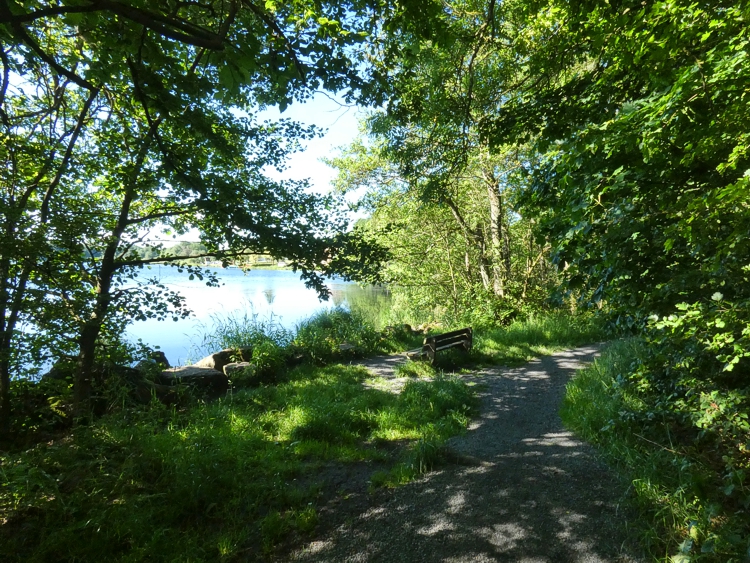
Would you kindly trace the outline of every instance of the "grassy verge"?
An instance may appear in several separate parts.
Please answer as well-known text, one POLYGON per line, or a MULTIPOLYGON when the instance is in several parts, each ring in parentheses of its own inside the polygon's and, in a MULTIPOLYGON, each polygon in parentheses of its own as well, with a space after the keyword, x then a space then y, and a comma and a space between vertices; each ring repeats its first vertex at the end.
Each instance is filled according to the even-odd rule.
MULTIPOLYGON (((481 365, 502 365, 513 366, 522 364, 536 357, 552 353, 556 351, 606 339, 603 330, 594 318, 587 316, 573 316, 562 314, 550 314, 533 317, 522 321, 515 321, 508 326, 492 328, 484 328, 474 332, 474 348, 469 358, 470 363, 481 365)), ((459 353, 439 355, 441 367, 447 369, 458 366, 466 362, 459 353)))
POLYGON ((321 471, 326 465, 380 462, 385 466, 411 467, 412 474, 426 470, 431 461, 418 453, 462 430, 475 406, 471 391, 463 383, 447 378, 409 382, 399 395, 362 386, 368 373, 361 368, 340 365, 324 367, 301 366, 288 373, 283 383, 238 391, 226 399, 209 404, 195 403, 180 411, 157 405, 110 414, 90 427, 76 429, 72 434, 20 453, 3 455, 0 464, 0 557, 5 561, 206 561, 253 560, 270 551, 290 533, 309 533, 317 524, 317 505, 322 484, 321 471), (400 459, 393 459, 390 442, 413 441, 416 445, 400 459))
POLYGON ((597 445, 631 485, 631 499, 639 515, 636 531, 638 541, 655 560, 676 563, 701 562, 720 563, 750 561, 750 501, 746 484, 726 482, 729 477, 721 466, 731 461, 738 473, 746 474, 748 458, 715 460, 716 437, 720 437, 721 429, 705 427, 695 437, 689 430, 689 425, 675 424, 661 405, 652 404, 648 399, 650 390, 638 387, 638 380, 629 376, 643 363, 644 345, 637 340, 618 341, 608 348, 598 361, 578 374, 568 387, 561 415, 566 425, 587 440, 597 445))
POLYGON ((222 349, 249 347, 253 348, 253 361, 258 367, 269 371, 280 370, 290 363, 308 362, 317 365, 323 365, 338 361, 349 361, 375 354, 399 351, 421 344, 421 337, 404 330, 378 331, 372 322, 362 314, 338 308, 334 308, 319 313, 299 323, 292 331, 282 327, 273 319, 259 319, 257 315, 243 314, 214 318, 211 326, 205 328, 198 344, 192 354, 197 357, 222 349))

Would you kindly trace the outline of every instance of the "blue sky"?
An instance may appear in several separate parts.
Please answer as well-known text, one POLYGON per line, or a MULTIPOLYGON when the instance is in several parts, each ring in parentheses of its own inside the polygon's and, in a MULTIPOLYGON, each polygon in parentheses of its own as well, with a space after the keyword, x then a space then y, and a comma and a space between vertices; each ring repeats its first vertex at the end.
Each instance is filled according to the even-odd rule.
MULTIPOLYGON (((315 191, 326 193, 330 190, 335 171, 322 162, 321 158, 335 155, 338 148, 346 146, 354 140, 358 132, 358 118, 362 115, 356 106, 345 106, 342 99, 318 92, 313 98, 305 103, 295 103, 288 107, 285 112, 280 113, 277 108, 269 108, 258 115, 259 121, 286 118, 309 125, 315 125, 327 131, 325 135, 309 141, 303 151, 294 154, 289 158, 287 168, 281 172, 271 169, 267 171, 269 177, 276 179, 308 180, 315 191)), ((192 230, 185 234, 174 238, 164 235, 159 228, 150 230, 148 238, 150 242, 161 242, 168 246, 184 241, 198 242, 199 238, 197 230, 192 230)))
POLYGON ((275 107, 260 113, 260 119, 271 119, 288 118, 309 125, 314 125, 327 130, 326 135, 308 142, 305 151, 291 155, 288 168, 282 174, 270 173, 270 177, 299 180, 308 178, 316 191, 328 192, 336 172, 320 161, 321 158, 335 155, 337 148, 350 144, 357 135, 359 110, 353 106, 345 106, 340 98, 334 98, 322 93, 317 93, 314 98, 304 104, 298 103, 292 105, 282 114, 275 107))

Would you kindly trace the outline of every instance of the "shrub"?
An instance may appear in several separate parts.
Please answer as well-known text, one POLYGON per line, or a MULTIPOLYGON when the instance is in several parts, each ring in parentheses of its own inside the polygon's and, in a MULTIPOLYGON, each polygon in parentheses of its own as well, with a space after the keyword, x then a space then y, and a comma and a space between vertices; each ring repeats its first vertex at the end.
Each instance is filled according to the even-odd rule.
POLYGON ((320 364, 324 364, 341 357, 346 353, 359 356, 365 355, 378 351, 381 340, 381 334, 359 314, 350 312, 340 308, 335 308, 330 310, 319 313, 297 325, 296 332, 293 342, 294 349, 314 362, 320 364), (353 350, 341 350, 341 344, 348 344, 353 346, 353 350))
POLYGON ((720 371, 705 368, 711 362, 700 354, 698 345, 684 346, 652 331, 644 339, 620 341, 608 348, 600 360, 578 374, 568 386, 561 414, 566 425, 602 448, 632 484, 633 499, 641 515, 640 542, 656 557, 673 554, 673 561, 718 562, 745 560, 750 549, 750 520, 747 510, 750 506, 748 439, 747 413, 750 406, 748 388, 727 388, 720 371))

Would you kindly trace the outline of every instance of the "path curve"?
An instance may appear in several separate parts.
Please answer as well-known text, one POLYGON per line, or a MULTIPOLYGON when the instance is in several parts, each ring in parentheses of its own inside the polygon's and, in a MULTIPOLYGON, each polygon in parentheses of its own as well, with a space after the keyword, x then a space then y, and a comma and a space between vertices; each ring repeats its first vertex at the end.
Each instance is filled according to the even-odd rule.
MULTIPOLYGON (((565 430, 557 413, 569 378, 599 353, 596 345, 561 352, 533 361, 518 369, 489 368, 463 378, 483 384, 481 415, 473 421, 467 433, 450 441, 449 446, 464 460, 462 465, 447 466, 407 485, 370 496, 368 502, 322 532, 322 536, 290 554, 284 560, 307 562, 440 562, 451 563, 488 562, 559 563, 638 562, 625 548, 625 514, 617 507, 623 493, 610 471, 598 458, 593 449, 565 430)), ((336 511, 321 516, 336 518, 336 511)))

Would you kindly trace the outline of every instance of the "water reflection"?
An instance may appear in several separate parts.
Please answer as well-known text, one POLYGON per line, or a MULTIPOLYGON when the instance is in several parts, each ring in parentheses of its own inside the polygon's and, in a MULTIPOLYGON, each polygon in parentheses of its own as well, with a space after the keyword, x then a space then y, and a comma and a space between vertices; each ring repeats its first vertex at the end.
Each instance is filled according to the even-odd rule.
POLYGON ((274 290, 269 288, 270 289, 266 289, 262 292, 268 304, 271 305, 273 304, 275 297, 274 290))
POLYGON ((223 284, 218 288, 210 288, 197 279, 192 281, 172 268, 155 265, 147 275, 161 278, 162 283, 178 291, 185 297, 187 305, 194 313, 191 318, 175 322, 150 320, 135 322, 127 332, 132 340, 142 339, 145 344, 161 347, 172 364, 183 363, 187 360, 192 341, 196 340, 200 331, 204 331, 212 325, 212 317, 218 316, 223 317, 237 312, 257 315, 260 320, 272 318, 286 329, 293 329, 298 322, 326 308, 341 306, 360 313, 380 328, 386 321, 390 307, 390 297, 385 289, 373 287, 364 288, 353 283, 333 279, 326 283, 332 295, 327 302, 320 302, 316 292, 305 287, 298 274, 287 270, 271 270, 255 269, 246 273, 236 268, 216 269, 223 284))

